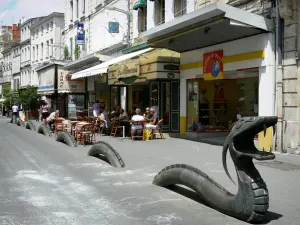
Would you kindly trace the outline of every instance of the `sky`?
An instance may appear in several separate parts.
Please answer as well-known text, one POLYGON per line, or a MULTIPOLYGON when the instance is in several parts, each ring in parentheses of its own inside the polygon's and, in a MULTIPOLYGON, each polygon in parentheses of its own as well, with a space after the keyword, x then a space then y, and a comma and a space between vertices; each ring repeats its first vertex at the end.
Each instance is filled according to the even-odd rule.
POLYGON ((53 12, 64 12, 65 0, 0 0, 0 26, 6 25, 10 25, 13 23, 18 23, 23 16, 25 20, 35 17, 48 15, 53 12))

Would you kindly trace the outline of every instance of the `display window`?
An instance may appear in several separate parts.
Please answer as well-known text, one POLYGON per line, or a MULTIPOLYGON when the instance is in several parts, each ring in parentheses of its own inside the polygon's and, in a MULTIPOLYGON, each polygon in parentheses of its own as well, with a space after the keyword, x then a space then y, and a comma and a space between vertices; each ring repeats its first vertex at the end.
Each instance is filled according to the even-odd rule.
POLYGON ((246 71, 248 72, 239 73, 235 71, 227 76, 230 78, 219 80, 209 80, 199 79, 187 80, 187 132, 228 132, 231 125, 241 117, 252 116, 258 116, 258 89, 259 81, 258 70, 246 71))
POLYGON ((83 112, 85 107, 84 100, 85 102, 85 96, 83 95, 68 95, 68 118, 74 118, 81 114, 79 113, 82 112, 83 112))

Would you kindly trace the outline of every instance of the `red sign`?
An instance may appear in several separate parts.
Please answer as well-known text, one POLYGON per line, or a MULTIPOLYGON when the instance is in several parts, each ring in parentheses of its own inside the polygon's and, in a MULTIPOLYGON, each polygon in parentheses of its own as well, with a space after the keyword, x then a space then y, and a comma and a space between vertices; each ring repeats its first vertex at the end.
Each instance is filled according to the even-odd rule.
POLYGON ((223 79, 224 78, 223 69, 223 50, 220 50, 218 51, 206 53, 203 56, 203 71, 204 79, 207 80, 223 79))

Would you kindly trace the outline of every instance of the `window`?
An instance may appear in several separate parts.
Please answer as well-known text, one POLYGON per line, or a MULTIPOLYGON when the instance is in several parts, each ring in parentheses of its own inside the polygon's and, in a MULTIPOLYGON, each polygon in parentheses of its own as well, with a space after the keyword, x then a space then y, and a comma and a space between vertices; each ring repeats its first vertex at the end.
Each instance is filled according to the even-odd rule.
POLYGON ((76 17, 78 20, 79 16, 79 0, 76 0, 76 17))
POLYGON ((165 23, 165 0, 156 0, 155 3, 155 24, 156 26, 161 24, 165 23))
POLYGON ((50 57, 53 57, 53 39, 51 39, 50 42, 50 57))
POLYGON ((36 46, 36 61, 38 61, 39 55, 39 49, 37 44, 36 46))
POLYGON ((85 0, 81 0, 83 1, 83 6, 82 13, 85 14, 85 5, 86 1, 85 0))
POLYGON ((45 56, 47 60, 49 56, 49 41, 47 41, 46 44, 47 45, 46 47, 45 56))
POLYGON ((44 50, 43 52, 44 45, 45 44, 41 43, 41 60, 43 60, 43 58, 44 50))
POLYGON ((138 32, 143 32, 147 30, 147 8, 142 8, 138 9, 138 32))
POLYGON ((28 58, 27 56, 26 60, 30 61, 30 47, 26 48, 28 49, 28 58))
POLYGON ((24 57, 26 60, 27 56, 27 49, 25 47, 25 52, 24 57))
POLYGON ((37 28, 36 32, 35 30, 36 38, 38 38, 38 34, 39 30, 37 28))
POLYGON ((49 31, 49 22, 46 26, 46 33, 50 32, 49 31))
POLYGON ((72 23, 74 15, 73 14, 73 1, 70 1, 70 20, 72 23))
POLYGON ((174 17, 179 17, 185 14, 186 14, 186 9, 187 5, 185 4, 187 4, 186 0, 174 0, 174 17))
POLYGON ((35 61, 35 47, 33 45, 32 50, 32 60, 35 61))
POLYGON ((43 25, 41 28, 41 35, 43 35, 44 29, 43 25))
POLYGON ((53 22, 50 22, 49 25, 49 31, 52 31, 53 27, 53 22))
POLYGON ((70 57, 73 58, 73 38, 70 38, 70 57))

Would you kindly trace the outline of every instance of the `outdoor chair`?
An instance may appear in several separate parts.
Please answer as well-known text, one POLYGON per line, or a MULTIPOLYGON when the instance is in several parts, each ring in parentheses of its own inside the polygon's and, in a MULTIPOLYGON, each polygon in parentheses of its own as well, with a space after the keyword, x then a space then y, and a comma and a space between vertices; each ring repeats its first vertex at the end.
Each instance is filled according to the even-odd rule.
POLYGON ((132 121, 131 124, 131 139, 134 140, 136 138, 142 138, 140 139, 144 140, 144 121, 132 121), (134 130, 132 126, 136 127, 135 128, 134 130))
POLYGON ((56 118, 54 122, 55 135, 57 135, 59 131, 63 131, 63 121, 66 119, 62 118, 56 118))
POLYGON ((159 120, 157 124, 155 129, 152 129, 151 134, 151 139, 156 139, 158 135, 159 136, 160 136, 161 139, 164 139, 164 134, 163 136, 162 129, 163 119, 162 119, 160 120, 159 120))
POLYGON ((76 139, 78 144, 82 144, 85 145, 85 143, 92 143, 96 142, 95 133, 95 125, 93 124, 85 124, 80 127, 76 134, 76 139))
POLYGON ((112 123, 112 127, 110 135, 111 138, 113 136, 114 138, 119 130, 122 132, 123 132, 123 128, 124 127, 120 126, 120 121, 118 120, 113 120, 112 123))

